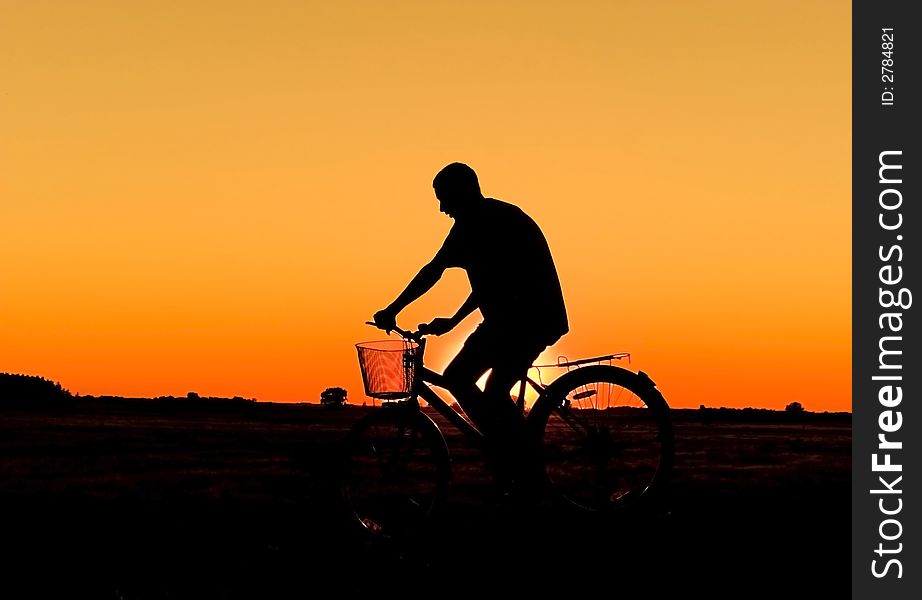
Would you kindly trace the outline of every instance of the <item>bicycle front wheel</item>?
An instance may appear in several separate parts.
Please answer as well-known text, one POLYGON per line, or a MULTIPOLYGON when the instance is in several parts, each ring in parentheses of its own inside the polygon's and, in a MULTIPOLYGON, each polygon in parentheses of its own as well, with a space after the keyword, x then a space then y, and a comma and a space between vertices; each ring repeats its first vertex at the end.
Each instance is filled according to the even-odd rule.
POLYGON ((674 454, 674 438, 667 404, 648 376, 613 366, 588 366, 569 372, 550 385, 539 399, 528 418, 540 440, 541 455, 547 479, 556 495, 570 504, 588 511, 610 511, 634 505, 649 497, 666 478, 672 466, 674 454))
POLYGON ((350 517, 361 529, 377 537, 401 537, 415 533, 441 508, 447 496, 450 466, 447 446, 441 433, 433 421, 414 405, 389 407, 378 409, 361 419, 352 429, 346 439, 341 476, 341 492, 350 517))

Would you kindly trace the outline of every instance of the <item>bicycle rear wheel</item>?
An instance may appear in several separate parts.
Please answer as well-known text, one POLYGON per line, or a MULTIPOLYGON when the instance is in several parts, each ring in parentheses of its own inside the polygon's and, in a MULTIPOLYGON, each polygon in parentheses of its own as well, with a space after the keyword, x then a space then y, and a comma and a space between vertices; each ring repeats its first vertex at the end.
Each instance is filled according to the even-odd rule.
POLYGON ((674 437, 667 404, 653 382, 643 373, 635 373, 615 366, 588 366, 569 372, 551 384, 542 395, 528 417, 540 442, 541 456, 546 477, 555 495, 572 505, 588 511, 611 511, 631 506, 649 498, 670 472, 674 456, 674 437))
POLYGON ((436 424, 413 404, 378 409, 362 418, 352 429, 346 438, 341 475, 341 493, 351 519, 364 531, 377 537, 402 537, 418 531, 426 521, 432 518, 446 501, 450 472, 448 450, 443 437, 436 424))

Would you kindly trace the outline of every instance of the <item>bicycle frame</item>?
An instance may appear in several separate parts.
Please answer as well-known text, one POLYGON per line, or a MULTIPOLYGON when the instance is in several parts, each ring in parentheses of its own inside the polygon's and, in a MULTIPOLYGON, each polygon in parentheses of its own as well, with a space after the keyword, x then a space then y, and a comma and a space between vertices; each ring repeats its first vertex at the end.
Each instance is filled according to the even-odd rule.
MULTIPOLYGON (((421 398, 467 437, 478 440, 482 439, 483 435, 472 423, 454 409, 431 388, 429 384, 436 386, 449 391, 443 375, 427 368, 423 365, 425 354, 426 340, 424 335, 417 332, 410 332, 396 327, 392 330, 405 339, 416 342, 419 346, 413 391, 409 401, 418 405, 417 398, 421 398)), ((539 397, 544 393, 546 386, 528 377, 526 373, 520 382, 519 391, 518 406, 524 411, 524 400, 526 384, 530 386, 538 393, 539 397)), ((372 321, 367 324, 376 326, 372 321)))
MULTIPOLYGON (((443 376, 427 368, 423 367, 418 370, 416 382, 414 386, 414 395, 423 399, 431 407, 444 417, 468 437, 479 439, 483 437, 481 432, 464 417, 452 408, 427 384, 431 384, 447 390, 446 384, 443 376)), ((520 397, 524 399, 523 389, 526 383, 538 392, 539 396, 544 392, 545 387, 526 376, 520 386, 520 397)))

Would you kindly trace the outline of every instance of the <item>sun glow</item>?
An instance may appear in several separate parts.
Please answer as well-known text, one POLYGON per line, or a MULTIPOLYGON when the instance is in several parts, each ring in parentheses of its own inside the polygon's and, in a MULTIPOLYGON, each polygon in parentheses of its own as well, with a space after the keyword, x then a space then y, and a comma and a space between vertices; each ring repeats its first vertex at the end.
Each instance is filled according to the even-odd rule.
MULTIPOLYGON (((318 401, 322 389, 341 385, 358 404, 364 399, 353 343, 374 337, 363 323, 393 299, 419 267, 433 256, 450 226, 432 194, 431 179, 444 164, 462 160, 477 169, 485 194, 522 206, 546 234, 562 281, 572 330, 540 361, 631 351, 633 368, 649 372, 673 406, 759 406, 779 408, 798 400, 809 410, 848 410, 850 399, 850 4, 838 2, 693 3, 671 0, 640 3, 532 1, 475 2, 469 10, 420 0, 387 3, 284 0, 138 4, 89 0, 78 3, 19 2, 0 19, 0 72, 4 73, 0 193, 0 257, 0 371, 42 375, 80 394, 241 396, 276 401, 318 401)), ((463 273, 454 271, 399 319, 406 326, 453 314, 470 290, 463 273)), ((455 332, 431 343, 431 366, 441 371, 477 321, 473 316, 455 332)))

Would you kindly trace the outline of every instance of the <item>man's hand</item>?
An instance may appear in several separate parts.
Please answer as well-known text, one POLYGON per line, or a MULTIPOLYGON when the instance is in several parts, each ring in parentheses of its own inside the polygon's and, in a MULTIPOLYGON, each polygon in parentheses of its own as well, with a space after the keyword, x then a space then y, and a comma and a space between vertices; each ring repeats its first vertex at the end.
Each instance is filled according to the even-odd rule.
POLYGON ((387 309, 383 309, 377 312, 376 312, 373 318, 375 324, 389 333, 392 330, 396 327, 396 314, 387 309))
POLYGON ((452 318, 437 318, 426 324, 420 324, 418 327, 419 332, 424 334, 437 336, 442 335, 453 329, 457 324, 452 318))

